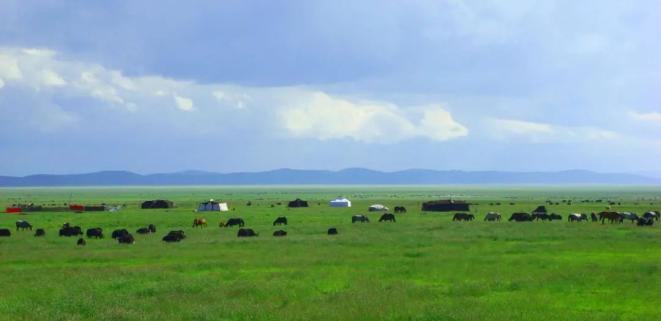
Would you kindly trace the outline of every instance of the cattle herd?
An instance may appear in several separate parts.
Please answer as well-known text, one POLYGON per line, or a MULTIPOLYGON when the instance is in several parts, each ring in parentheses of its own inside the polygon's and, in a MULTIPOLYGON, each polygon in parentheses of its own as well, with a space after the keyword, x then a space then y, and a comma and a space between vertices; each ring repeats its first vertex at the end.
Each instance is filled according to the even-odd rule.
MULTIPOLYGON (((567 222, 597 222, 622 223, 627 220, 640 226, 652 226, 659 219, 661 214, 657 211, 649 211, 640 216, 631 212, 605 212, 587 214, 579 213, 572 213, 567 216, 567 222)), ((78 237, 76 244, 80 246, 85 246, 87 241, 83 238, 83 234, 89 239, 104 239, 104 233, 101 227, 88 228, 84 233, 80 226, 73 226, 68 223, 64 223, 57 233, 61 237, 78 237)), ((548 221, 563 220, 562 216, 556 213, 536 212, 531 213, 523 212, 518 212, 511 214, 508 221, 521 222, 548 221)), ((236 237, 253 237, 260 235, 252 229, 244 227, 246 223, 242 218, 230 218, 219 223, 220 228, 239 227, 236 237)), ((111 238, 115 240, 120 244, 135 244, 135 237, 126 229, 116 229, 111 234, 111 238)), ((161 240, 165 242, 180 242, 186 238, 185 232, 181 230, 171 230, 161 240)), ((470 213, 455 213, 451 221, 472 221, 476 219, 475 215, 470 213)), ((17 220, 16 225, 16 231, 32 231, 33 227, 27 220, 17 220)), ((141 227, 136 230, 136 234, 156 234, 156 227, 153 223, 145 227, 141 227)), ((502 215, 496 212, 488 212, 484 217, 483 221, 496 222, 501 221, 502 215)), ((370 219, 366 215, 358 214, 351 217, 351 223, 369 223, 370 219)), ((194 228, 203 228, 209 226, 206 218, 195 218, 192 224, 194 228)), ((395 214, 390 213, 383 213, 378 222, 396 222, 395 214)), ((289 225, 286 217, 281 216, 274 219, 273 226, 289 225)), ((0 237, 11 237, 11 230, 6 228, 0 228, 0 237)), ((287 236, 287 232, 281 229, 273 232, 273 237, 282 237, 287 236)), ((43 228, 36 228, 34 237, 42 237, 47 233, 43 228)), ((327 235, 338 235, 338 230, 334 226, 327 230, 327 235)), ((406 209, 402 206, 397 206, 394 213, 406 213, 406 209)))

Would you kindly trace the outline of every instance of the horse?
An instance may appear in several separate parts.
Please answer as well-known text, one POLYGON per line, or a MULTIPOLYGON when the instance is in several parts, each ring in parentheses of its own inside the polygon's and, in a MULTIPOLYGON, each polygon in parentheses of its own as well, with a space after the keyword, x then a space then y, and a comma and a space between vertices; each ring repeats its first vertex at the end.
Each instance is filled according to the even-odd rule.
POLYGON ((550 221, 557 220, 562 220, 562 216, 560 215, 555 213, 551 213, 550 215, 549 213, 549 219, 550 221))
POLYGON ((655 222, 653 218, 646 218, 642 217, 644 218, 638 218, 637 221, 637 225, 640 226, 652 226, 654 223, 655 222))
POLYGON ((500 221, 501 219, 501 214, 500 214, 496 212, 490 212, 485 215, 484 221, 500 221))
POLYGON ((551 220, 550 215, 545 213, 533 213, 532 215, 532 219, 533 221, 542 220, 542 221, 551 220))
POLYGON ((358 222, 365 223, 369 223, 369 219, 367 216, 363 215, 355 215, 353 216, 352 217, 352 223, 358 222))
POLYGON ((207 220, 204 218, 195 218, 193 222, 192 228, 193 227, 207 227, 207 220))
POLYGON ((16 229, 18 232, 19 228, 21 230, 25 230, 27 229, 32 230, 32 226, 29 222, 22 220, 18 220, 15 225, 16 225, 16 229))
POLYGON ((396 222, 395 215, 391 213, 385 213, 380 217, 379 222, 396 222))
POLYGON ((619 213, 615 212, 601 212, 599 214, 598 213, 600 221, 601 221, 603 225, 606 219, 608 219, 610 223, 612 223, 616 222, 621 223, 623 222, 623 218, 619 213))
POLYGON ((474 216, 473 214, 463 213, 458 213, 454 214, 452 221, 470 221, 474 220, 474 216))
POLYGON ((629 212, 620 212, 622 213, 618 213, 621 215, 623 219, 627 219, 631 221, 631 223, 633 223, 639 218, 637 215, 637 214, 629 212))
POLYGON ((599 217, 595 214, 597 213, 592 212, 591 215, 591 221, 593 222, 597 222, 599 221, 599 217))
POLYGON ((652 211, 650 211, 643 214, 643 218, 652 219, 656 220, 657 221, 659 220, 659 216, 660 216, 658 212, 652 211))
POLYGON ((236 225, 240 227, 243 227, 245 224, 244 220, 240 218, 230 218, 224 225, 224 227, 231 227, 236 225))
POLYGON ((587 216, 584 214, 576 213, 572 213, 568 215, 568 222, 574 222, 587 221, 587 216))

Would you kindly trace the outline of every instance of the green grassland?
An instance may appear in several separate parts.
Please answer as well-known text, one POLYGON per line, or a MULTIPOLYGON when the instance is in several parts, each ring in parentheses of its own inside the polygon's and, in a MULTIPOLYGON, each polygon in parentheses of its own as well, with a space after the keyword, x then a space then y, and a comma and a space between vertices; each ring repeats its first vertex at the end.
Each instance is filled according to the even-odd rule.
POLYGON ((601 211, 607 203, 580 203, 584 199, 620 202, 613 210, 641 212, 661 209, 661 187, 539 186, 527 187, 421 186, 276 186, 272 187, 171 187, 0 189, 0 206, 21 202, 49 203, 128 204, 117 213, 32 213, 21 216, 0 214, 0 227, 13 229, 11 238, 0 238, 0 320, 595 320, 661 320, 661 226, 639 227, 632 224, 567 223, 567 213, 601 211), (153 223, 159 231, 154 235, 136 235, 135 245, 120 245, 108 237, 102 240, 88 240, 86 247, 76 247, 76 238, 57 237, 57 230, 65 221, 85 228, 102 227, 107 235, 115 228, 135 229, 153 223), (449 197, 469 200, 478 219, 473 222, 451 222, 451 214, 420 213, 421 201, 449 197), (370 212, 371 224, 350 224, 352 214, 367 214, 366 207, 374 203, 406 206, 409 213, 397 215, 397 223, 377 223, 379 214, 370 212), (513 211, 529 211, 549 199, 561 205, 547 205, 548 210, 562 214, 565 221, 514 223, 506 220, 513 211), (218 228, 217 223, 230 217, 241 217, 261 236, 249 239, 237 239, 235 228, 218 228), (227 200, 235 210, 228 213, 194 213, 195 204, 210 198, 227 200), (140 201, 158 198, 175 200, 177 208, 164 210, 140 210, 140 201), (20 218, 47 230, 45 238, 33 238, 33 232, 15 232, 13 223, 20 218), (288 217, 287 238, 274 238, 272 222, 278 216, 288 217), (160 238, 171 229, 184 229, 188 237, 180 243, 165 244, 160 238), (270 205, 298 197, 308 200, 312 206, 303 210, 270 205), (327 201, 342 194, 353 201, 352 209, 328 208, 327 201), (503 213, 504 222, 482 222, 483 215, 491 210, 503 213), (205 217, 210 223, 208 228, 195 229, 190 226, 195 217, 205 217), (339 236, 327 236, 327 228, 338 227, 339 236), (567 206, 562 200, 574 200, 567 206))

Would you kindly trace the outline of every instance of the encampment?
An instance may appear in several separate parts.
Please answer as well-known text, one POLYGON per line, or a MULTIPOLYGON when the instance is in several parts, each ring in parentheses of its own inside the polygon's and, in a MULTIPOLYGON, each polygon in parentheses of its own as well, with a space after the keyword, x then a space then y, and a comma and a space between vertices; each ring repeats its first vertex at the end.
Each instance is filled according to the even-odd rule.
POLYGON ((351 201, 346 198, 340 197, 330 201, 329 204, 332 207, 351 207, 351 201))
POLYGON ((228 204, 224 202, 219 202, 212 199, 210 199, 210 200, 206 202, 200 203, 197 209, 198 212, 207 211, 217 211, 224 212, 228 211, 228 204))

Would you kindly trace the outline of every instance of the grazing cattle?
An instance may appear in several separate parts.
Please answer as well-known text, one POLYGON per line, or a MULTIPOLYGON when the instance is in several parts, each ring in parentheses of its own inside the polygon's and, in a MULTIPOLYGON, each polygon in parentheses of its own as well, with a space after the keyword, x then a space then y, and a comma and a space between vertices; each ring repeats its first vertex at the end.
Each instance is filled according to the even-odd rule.
POLYGON ((532 215, 528 213, 519 212, 517 213, 513 213, 511 216, 508 221, 525 222, 529 222, 533 221, 533 219, 532 215))
POLYGON ((394 212, 397 213, 406 213, 407 211, 407 209, 403 206, 395 206, 394 208, 394 212))
POLYGON ((639 217, 638 218, 637 214, 629 212, 622 212, 618 214, 620 214, 623 220, 626 219, 630 220, 632 224, 633 223, 637 221, 639 217))
POLYGON ((11 231, 9 229, 3 228, 1 229, 0 230, 0 237, 7 237, 11 236, 11 231))
POLYGON ((20 230, 25 230, 27 229, 32 230, 32 225, 28 222, 24 220, 19 220, 15 223, 17 232, 20 228, 20 230))
POLYGON ((78 239, 76 244, 79 246, 85 246, 86 244, 86 243, 85 239, 81 238, 78 239))
POLYGON ((465 213, 455 213, 452 220, 455 221, 471 221, 475 219, 474 215, 473 214, 465 213))
POLYGON ((34 236, 37 237, 45 236, 45 230, 42 228, 38 228, 38 230, 37 228, 34 236))
POLYGON ((352 217, 352 223, 358 222, 365 223, 369 223, 369 219, 367 216, 363 215, 355 215, 353 216, 352 217))
POLYGON ((178 242, 186 238, 184 231, 180 230, 176 231, 170 231, 167 235, 162 238, 162 240, 169 243, 170 242, 178 242))
POLYGON ((230 218, 224 226, 227 227, 231 227, 236 226, 243 227, 245 224, 244 220, 240 218, 230 218))
POLYGON ((396 222, 395 215, 391 213, 385 213, 380 217, 379 222, 396 222))
POLYGON ((545 213, 533 213, 531 216, 533 221, 541 220, 543 221, 550 220, 550 215, 545 213))
POLYGON ((126 233, 121 235, 117 238, 118 243, 121 244, 134 244, 135 242, 133 235, 130 234, 130 233, 126 233))
POLYGON ((568 222, 576 222, 587 221, 587 215, 578 213, 572 213, 568 215, 568 222))
POLYGON ((554 220, 562 220, 562 216, 558 214, 554 213, 550 214, 549 215, 549 220, 553 221, 554 220))
POLYGON ((247 228, 241 228, 238 230, 237 237, 254 237, 259 235, 253 230, 254 229, 247 228))
POLYGON ((128 230, 124 229, 118 229, 113 231, 111 236, 113 239, 117 239, 119 237, 123 235, 129 234, 128 230))
POLYGON ((88 238, 103 238, 103 234, 102 229, 97 227, 98 228, 93 228, 87 229, 86 234, 88 238))
POLYGON ((605 221, 605 220, 609 220, 610 224, 616 222, 621 223, 623 222, 623 218, 619 213, 613 212, 600 212, 598 215, 600 220, 604 225, 605 221))
POLYGON ((597 217, 596 213, 592 212, 591 215, 591 221, 594 222, 598 222, 599 220, 598 215, 597 217))
POLYGON ((637 225, 640 226, 652 226, 654 223, 655 222, 653 218, 647 218, 643 217, 637 219, 637 225))
POLYGON ((287 236, 287 232, 283 230, 278 230, 273 233, 274 238, 275 237, 282 237, 287 236))
POLYGON ((330 235, 336 235, 338 234, 338 230, 336 228, 332 227, 328 229, 327 234, 330 235))
POLYGON ((59 236, 64 236, 69 237, 74 236, 83 235, 82 230, 79 226, 75 226, 71 227, 72 226, 66 226, 68 227, 64 227, 59 230, 59 236))
POLYGON ((192 227, 207 227, 207 220, 204 218, 198 218, 194 219, 192 227))
POLYGON ((658 221, 660 216, 658 212, 650 211, 643 214, 643 218, 652 219, 658 221))
POLYGON ((273 226, 280 225, 287 225, 288 223, 287 218, 285 217, 279 217, 273 222, 273 226))
POLYGON ((501 214, 500 214, 496 212, 490 212, 485 215, 484 221, 500 221, 501 219, 501 214))
POLYGON ((148 234, 152 233, 150 229, 146 227, 143 227, 136 230, 137 235, 138 234, 148 234))

